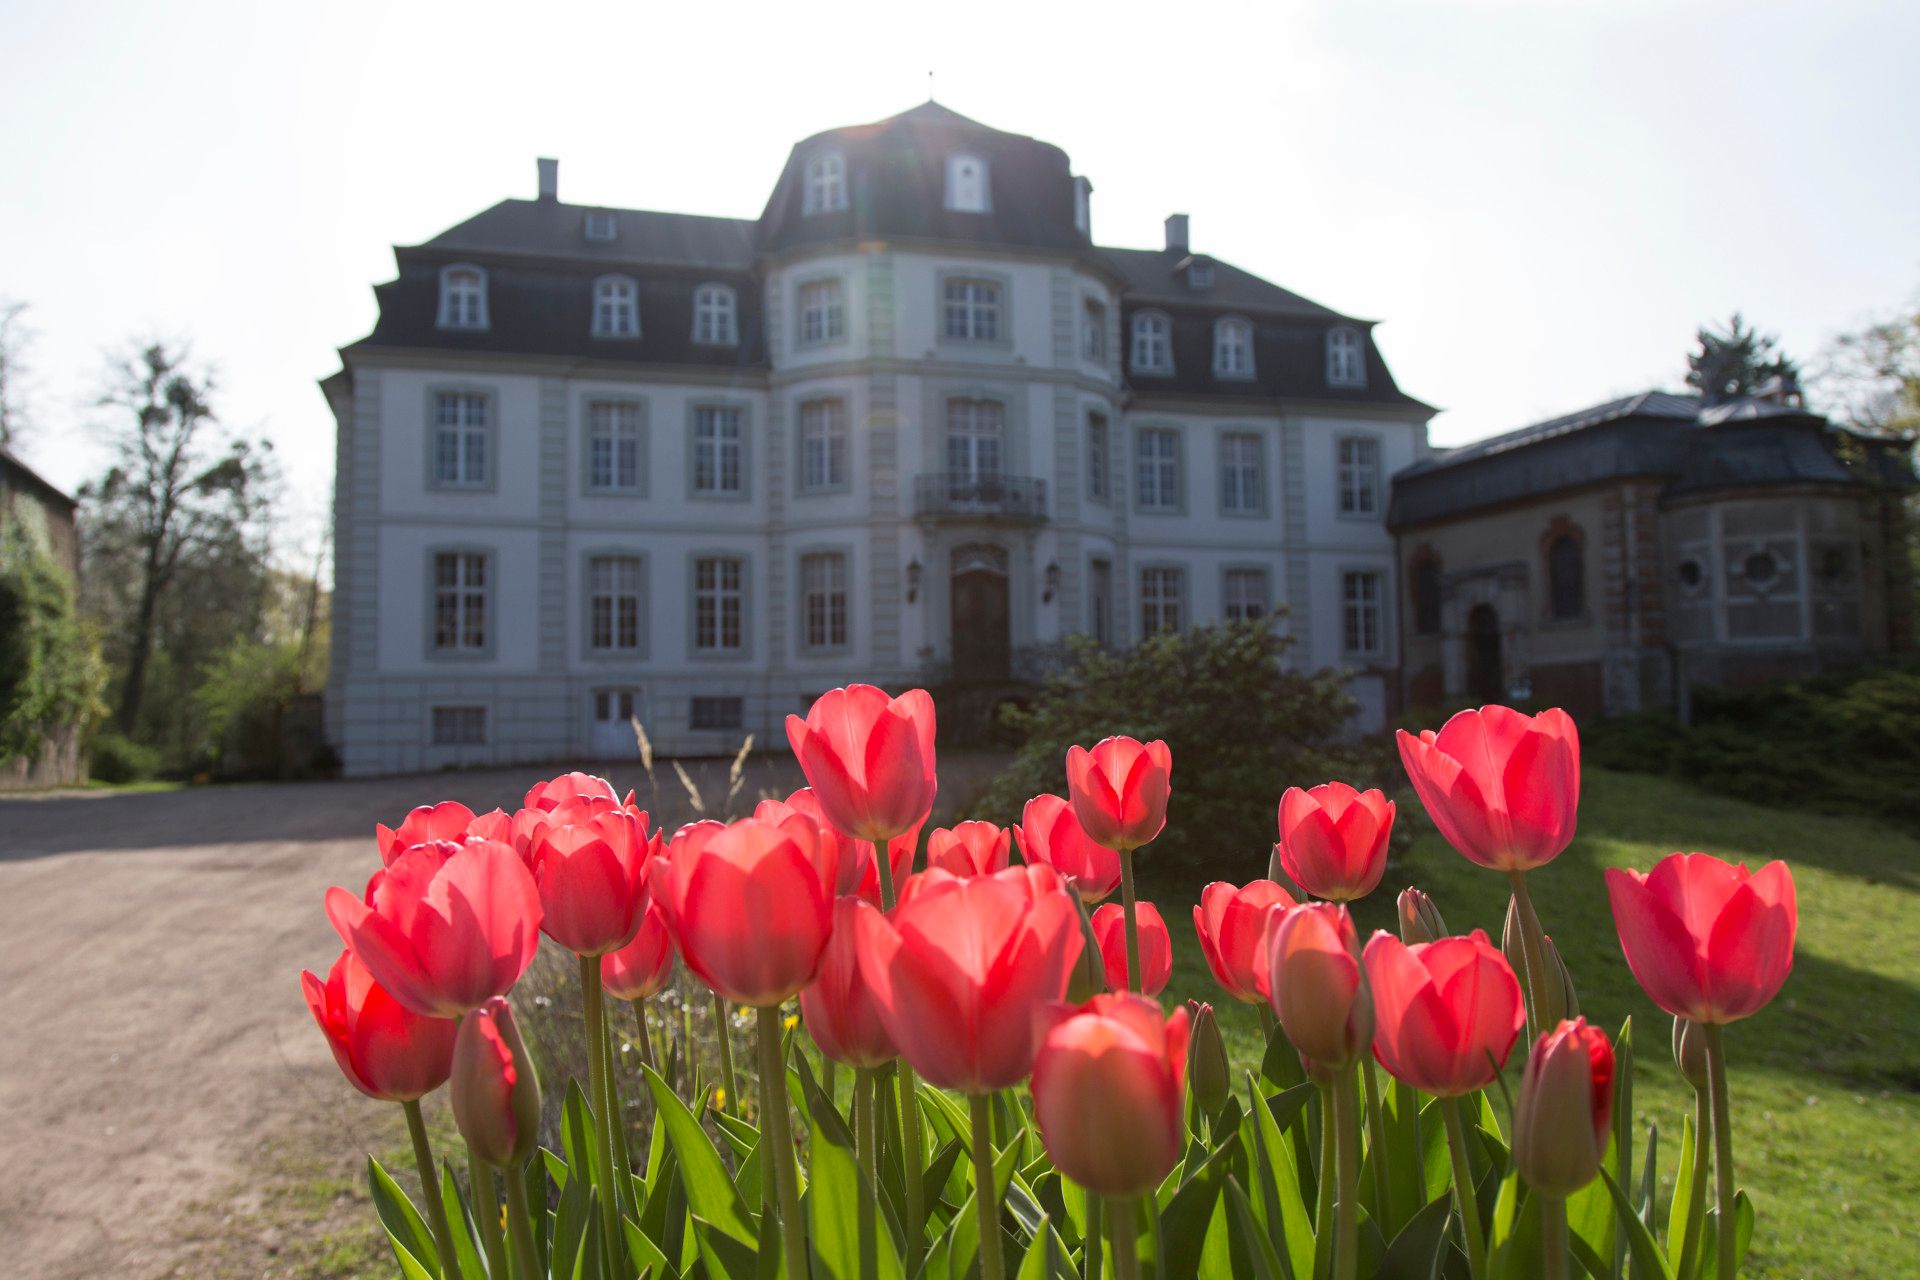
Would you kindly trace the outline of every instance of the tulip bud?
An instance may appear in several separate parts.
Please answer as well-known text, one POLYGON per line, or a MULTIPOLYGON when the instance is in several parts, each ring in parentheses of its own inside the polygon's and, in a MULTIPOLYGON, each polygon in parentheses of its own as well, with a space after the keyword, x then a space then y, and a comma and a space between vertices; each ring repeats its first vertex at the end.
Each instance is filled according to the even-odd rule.
POLYGON ((1614 1059, 1611 1044, 1602 1030, 1580 1019, 1560 1023, 1537 1041, 1527 1063, 1514 1110, 1512 1158, 1520 1174, 1538 1193, 1563 1198, 1587 1186, 1598 1174, 1610 1134, 1614 1059))
POLYGON ((1219 1113, 1231 1096, 1231 1076, 1225 1045, 1211 1004, 1188 1000, 1190 1045, 1188 1064, 1189 1085, 1195 1099, 1204 1113, 1211 1117, 1219 1113))
POLYGON ((1269 1001, 1292 1045, 1330 1068, 1350 1067, 1372 1044, 1375 1014, 1355 928, 1345 905, 1314 903, 1271 913, 1265 942, 1270 968, 1269 1001))
MULTIPOLYGON (((1543 935, 1544 959, 1549 972, 1549 979, 1557 983, 1559 990, 1557 998, 1560 1006, 1562 1020, 1580 1017, 1578 996, 1568 967, 1550 936, 1543 935)), ((1542 1014, 1544 1023, 1546 1018, 1543 1006, 1542 1014)))
POLYGON ((1418 888, 1407 888, 1398 896, 1398 905, 1401 939, 1408 946, 1435 941, 1440 938, 1450 936, 1447 926, 1429 896, 1418 888))
POLYGON ((1275 843, 1271 849, 1267 879, 1276 883, 1284 883, 1284 871, 1281 860, 1281 844, 1275 843))
POLYGON ((1703 1092, 1708 1086, 1708 1073, 1704 1032, 1700 1024, 1676 1017, 1674 1021, 1672 1043, 1674 1060, 1679 1073, 1694 1090, 1703 1092))
POLYGON ((451 1104, 457 1128, 475 1155, 495 1167, 516 1168, 524 1163, 536 1148, 542 1096, 534 1069, 506 998, 495 996, 463 1018, 455 1042, 451 1080, 451 1104))
POLYGON ((1542 991, 1536 994, 1533 990, 1532 975, 1526 961, 1522 931, 1516 898, 1510 897, 1503 928, 1501 948, 1520 983, 1525 997, 1534 1005, 1539 1027, 1554 1027, 1566 1018, 1577 1014, 1577 1008, 1569 1009, 1566 1003, 1570 982, 1563 979, 1564 965, 1559 962, 1557 951, 1543 935, 1543 964, 1546 970, 1541 982, 1542 991))

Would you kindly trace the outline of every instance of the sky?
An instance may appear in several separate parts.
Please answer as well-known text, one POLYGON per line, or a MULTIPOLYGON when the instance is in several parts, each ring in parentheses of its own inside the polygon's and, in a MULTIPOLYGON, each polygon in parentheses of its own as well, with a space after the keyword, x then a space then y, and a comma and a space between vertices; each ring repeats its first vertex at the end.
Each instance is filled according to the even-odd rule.
POLYGON ((534 194, 536 156, 558 156, 563 201, 757 217, 792 144, 822 129, 886 117, 931 97, 986 124, 1055 142, 1092 181, 1095 238, 1107 245, 1157 247, 1167 213, 1189 213, 1194 247, 1340 310, 1369 320, 1402 389, 1438 407, 1431 439, 1453 445, 1648 387, 1678 387, 1696 326, 1739 310, 1806 364, 1829 342, 1920 293, 1920 5, 1909 3, 1651 0, 1277 0, 1261 4, 701 4, 149 3, 0 3, 0 297, 29 304, 32 432, 19 451, 54 482, 73 489, 105 466, 99 396, 108 355, 154 336, 184 343, 217 378, 217 408, 228 429, 272 440, 287 482, 281 549, 307 562, 322 542, 332 479, 333 423, 315 383, 374 321, 373 285, 393 275, 392 245, 419 242, 505 197, 534 194))

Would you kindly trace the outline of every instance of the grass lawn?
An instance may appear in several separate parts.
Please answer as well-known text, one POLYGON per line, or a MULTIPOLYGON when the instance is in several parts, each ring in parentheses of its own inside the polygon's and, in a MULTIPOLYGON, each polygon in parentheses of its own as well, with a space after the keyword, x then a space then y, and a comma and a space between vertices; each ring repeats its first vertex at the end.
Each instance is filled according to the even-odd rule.
MULTIPOLYGON (((1796 814, 1707 795, 1673 781, 1590 769, 1585 774, 1580 837, 1566 853, 1532 877, 1534 902, 1574 974, 1584 1013, 1615 1031, 1628 1014, 1635 1020, 1635 1109, 1641 1144, 1650 1124, 1660 1132, 1659 1175, 1669 1196, 1682 1114, 1691 1110, 1691 1094, 1670 1064, 1670 1020, 1640 992, 1619 951, 1600 868, 1625 865, 1644 870, 1674 849, 1706 851, 1756 866, 1776 856, 1790 863, 1797 883, 1800 923, 1794 972, 1774 1005, 1727 1030, 1739 1181, 1754 1198, 1759 1221, 1745 1272, 1756 1277, 1862 1278, 1909 1274, 1920 1243, 1913 1206, 1920 1201, 1920 841, 1869 821, 1796 814)), ((1363 934, 1393 926, 1394 894, 1409 884, 1428 891, 1455 932, 1481 927, 1497 940, 1508 894, 1503 876, 1477 867, 1452 851, 1418 815, 1422 834, 1358 913, 1363 934)), ((1198 900, 1198 884, 1153 882, 1149 862, 1142 891, 1162 906, 1174 937, 1176 969, 1166 997, 1212 999, 1223 1018, 1237 1068, 1258 1061, 1258 1027, 1249 1006, 1227 1010, 1198 950, 1187 905, 1198 900)), ((1236 881, 1264 876, 1268 854, 1249 850, 1236 881)), ((1525 1050, 1516 1045, 1515 1073, 1525 1050)))

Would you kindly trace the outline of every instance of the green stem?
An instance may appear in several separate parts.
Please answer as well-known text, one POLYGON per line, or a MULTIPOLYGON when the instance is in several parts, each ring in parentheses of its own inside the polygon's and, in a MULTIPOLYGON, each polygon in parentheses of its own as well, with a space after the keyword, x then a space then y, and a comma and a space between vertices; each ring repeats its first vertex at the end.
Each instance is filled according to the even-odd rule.
POLYGON ((1082 1280, 1101 1280, 1103 1274, 1102 1255, 1102 1218, 1103 1202, 1098 1193, 1089 1190, 1085 1191, 1086 1225, 1082 1247, 1082 1280))
POLYGON ((786 1074, 782 1059, 783 1024, 778 1006, 758 1009, 758 1046, 760 1058, 763 1117, 763 1147, 770 1153, 778 1197, 786 1280, 801 1280, 809 1274, 806 1237, 801 1214, 797 1172, 786 1090, 786 1074))
POLYGON ((612 1121, 608 1104, 610 1094, 607 1076, 608 1038, 598 958, 581 956, 579 961, 586 1026, 589 1040, 589 1087, 592 1106, 597 1114, 599 1140, 595 1145, 596 1167, 592 1174, 599 1187, 598 1199, 602 1231, 603 1252, 608 1273, 617 1274, 615 1246, 622 1238, 618 1192, 613 1165, 612 1121))
POLYGON ((429 1223, 441 1262, 441 1273, 445 1280, 461 1280, 451 1232, 445 1212, 440 1181, 418 1100, 411 1100, 403 1103, 415 1159, 422 1185, 429 1223))
MULTIPOLYGON (((515 1280, 540 1280, 541 1270, 522 1170, 509 1168, 503 1171, 506 1188, 508 1235, 511 1241, 515 1280)), ((620 1247, 624 1256, 623 1240, 620 1247)))
MULTIPOLYGON (((627 1128, 620 1096, 617 1055, 614 1048, 615 1037, 610 1018, 606 1044, 605 1079, 607 1127, 612 1149, 611 1162, 615 1175, 615 1207, 617 1213, 623 1214, 631 1194, 631 1177, 632 1163, 629 1150, 627 1128)), ((620 1241, 616 1241, 616 1256, 624 1256, 620 1241)), ((605 996, 603 992, 603 1017, 605 996)))
POLYGON ((1123 848, 1118 851, 1121 873, 1121 883, 1124 919, 1124 934, 1127 965, 1127 990, 1136 993, 1143 991, 1143 978, 1141 969, 1132 860, 1133 849, 1123 848))
POLYGON ((1564 1198, 1551 1195, 1541 1195, 1544 1280, 1569 1280, 1569 1254, 1568 1225, 1564 1198))
POLYGON ((506 1275, 507 1255, 500 1220, 501 1202, 492 1167, 477 1157, 469 1146, 468 1151, 471 1201, 473 1212, 487 1258, 489 1274, 496 1276, 506 1275))
POLYGON ((1261 1027, 1263 1046, 1262 1051, 1264 1055, 1266 1044, 1270 1043, 1273 1034, 1277 1026, 1277 1018, 1269 1004, 1263 1001, 1255 1006, 1261 1027))
MULTIPOLYGON (((923 1154, 914 1072, 903 1058, 896 1061, 897 1101, 902 1139, 906 1198, 907 1269, 910 1275, 918 1266, 924 1249, 925 1221, 924 1192, 920 1177, 923 1154)), ((872 843, 883 909, 891 912, 895 901, 895 890, 886 841, 872 843)))
POLYGON ((1685 1280, 1693 1275, 1698 1259, 1702 1231, 1711 1136, 1710 1101, 1707 1089, 1698 1089, 1694 1091, 1693 1142, 1693 1164, 1680 1261, 1675 1274, 1685 1280))
POLYGON ((1003 1280, 1004 1275, 997 1189, 994 1173, 994 1152, 992 1142, 991 1095, 976 1093, 969 1095, 972 1152, 974 1168, 980 1280, 1003 1280))
POLYGON ((1369 1048, 1362 1052, 1362 1075, 1365 1091, 1365 1117, 1368 1135, 1368 1148, 1372 1155, 1373 1178, 1377 1212, 1381 1218, 1383 1227, 1399 1224, 1399 1220, 1391 1201, 1392 1184, 1387 1162, 1388 1152, 1375 1061, 1369 1048))
POLYGON ((1706 1047, 1713 1134, 1715 1150, 1714 1161, 1716 1183, 1717 1229, 1717 1273, 1720 1280, 1733 1280, 1736 1274, 1737 1222, 1729 1099, 1721 1025, 1705 1022, 1702 1026, 1706 1047))
POLYGON ((1551 1029, 1541 1025, 1539 1011, 1541 1006, 1540 993, 1547 978, 1542 941, 1543 931, 1531 900, 1524 871, 1510 871, 1509 879, 1518 910, 1525 981, 1525 998, 1529 1031, 1528 1044, 1551 1029))
POLYGON ((1471 1280, 1483 1280, 1486 1276, 1486 1251, 1466 1144, 1466 1137, 1457 1098, 1448 1097, 1439 1099, 1445 1124, 1453 1177, 1456 1207, 1460 1219, 1471 1280))
POLYGON ((716 1026, 723 1092, 720 1110, 738 1112, 739 1106, 735 1069, 731 1043, 730 1016, 726 1001, 716 991, 712 996, 713 1010, 716 1026))
POLYGON ((1333 1254, 1333 1273, 1335 1280, 1355 1280, 1358 1268, 1357 1252, 1359 1136, 1356 1088, 1352 1070, 1340 1071, 1332 1088, 1336 1139, 1337 1198, 1335 1204, 1335 1246, 1333 1254))
POLYGON ((659 1070, 656 1060, 649 1030, 645 1007, 645 998, 630 1001, 638 1022, 639 1037, 637 1042, 642 1062, 649 1069, 659 1070))
POLYGON ((861 1275, 863 1279, 877 1274, 877 1230, 876 1211, 878 1191, 876 1176, 877 1113, 875 1103, 877 1070, 862 1067, 855 1069, 852 1108, 857 1160, 861 1175, 857 1208, 857 1226, 861 1275))
MULTIPOLYGON (((1314 1225, 1318 1253, 1338 1235, 1334 1220, 1335 1211, 1337 1126, 1331 1086, 1321 1085, 1318 1089, 1320 1108, 1320 1143, 1316 1185, 1317 1189, 1314 1225)), ((1330 1257, 1332 1251, 1329 1247, 1325 1252, 1330 1257)), ((1321 1274, 1316 1262, 1316 1275, 1321 1274)))
POLYGON ((1129 1199, 1114 1199, 1109 1210, 1109 1232, 1111 1239, 1115 1280, 1139 1280, 1140 1274, 1135 1233, 1137 1208, 1136 1201, 1129 1199))
POLYGON ((821 1062, 820 1081, 821 1088, 827 1098, 837 1104, 838 1100, 837 1089, 837 1063, 823 1053, 819 1056, 821 1062))

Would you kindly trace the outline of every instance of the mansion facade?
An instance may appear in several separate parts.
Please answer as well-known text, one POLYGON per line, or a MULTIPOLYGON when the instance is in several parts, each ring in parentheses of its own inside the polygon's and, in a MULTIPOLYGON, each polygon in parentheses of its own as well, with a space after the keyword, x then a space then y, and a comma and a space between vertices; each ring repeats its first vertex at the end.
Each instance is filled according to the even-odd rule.
POLYGON ((854 680, 1011 688, 1041 671, 1073 633, 1123 648, 1154 632, 1284 610, 1297 666, 1349 668, 1364 720, 1378 726, 1399 694, 1402 622, 1387 478, 1426 457, 1429 407, 1399 391, 1373 342, 1370 327, 1193 249, 1185 215, 1170 216, 1160 249, 1114 249, 1093 240, 1090 184, 1055 146, 985 127, 932 103, 871 125, 832 130, 797 144, 758 219, 705 217, 562 203, 554 161, 541 161, 537 199, 504 201, 421 245, 396 248, 397 278, 376 288, 380 318, 322 386, 338 424, 335 631, 327 726, 351 775, 632 753, 636 716, 663 754, 733 751, 747 732, 777 743, 784 718, 825 689, 854 680))

